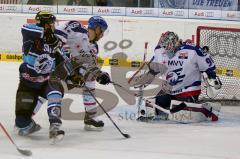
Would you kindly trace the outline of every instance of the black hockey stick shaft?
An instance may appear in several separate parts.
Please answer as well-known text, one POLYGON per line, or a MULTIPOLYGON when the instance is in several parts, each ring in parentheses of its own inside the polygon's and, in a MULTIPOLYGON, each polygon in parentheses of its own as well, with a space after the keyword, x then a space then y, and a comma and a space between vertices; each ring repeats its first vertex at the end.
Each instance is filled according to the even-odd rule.
POLYGON ((84 84, 84 86, 86 89, 94 99, 99 106, 104 112, 113 124, 122 135, 126 138, 130 138, 130 135, 128 134, 123 133, 121 130, 113 120, 111 117, 100 103, 96 98, 88 87, 84 84))
MULTIPOLYGON (((142 100, 143 100, 151 106, 156 108, 168 114, 172 114, 182 110, 187 106, 185 104, 181 104, 178 106, 170 110, 165 109, 155 104, 143 97, 142 96, 142 100)), ((125 88, 121 85, 112 81, 109 83, 111 83, 116 86, 117 86, 130 95, 137 97, 139 97, 139 95, 125 88)))
POLYGON ((9 134, 5 128, 2 124, 1 122, 0 125, 0 126, 7 137, 12 144, 16 147, 17 151, 23 155, 27 156, 31 156, 32 154, 33 153, 29 150, 25 150, 21 149, 16 145, 14 141, 9 134))

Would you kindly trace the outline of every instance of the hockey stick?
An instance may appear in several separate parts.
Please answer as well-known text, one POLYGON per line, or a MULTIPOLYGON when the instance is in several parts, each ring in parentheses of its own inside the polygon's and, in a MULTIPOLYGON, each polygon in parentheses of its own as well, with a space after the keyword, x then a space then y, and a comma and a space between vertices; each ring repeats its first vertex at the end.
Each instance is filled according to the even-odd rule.
POLYGON ((129 78, 128 82, 130 85, 131 82, 134 78, 143 68, 146 64, 146 60, 147 50, 148 42, 145 42, 145 47, 144 52, 143 63, 139 68, 132 76, 133 77, 129 78))
POLYGON ((7 131, 4 126, 0 123, 0 127, 1 127, 5 134, 14 146, 16 147, 17 151, 23 155, 27 156, 31 156, 32 154, 33 153, 29 150, 24 150, 19 148, 15 143, 7 131))
MULTIPOLYGON (((181 104, 169 110, 163 108, 159 106, 154 103, 153 103, 145 98, 143 96, 142 99, 143 100, 148 104, 151 106, 156 108, 168 114, 172 114, 182 110, 187 106, 185 104, 181 104)), ((116 86, 117 86, 122 89, 122 90, 126 92, 130 95, 137 97, 139 97, 139 95, 135 93, 130 91, 131 90, 128 90, 119 84, 116 83, 112 81, 109 83, 111 83, 116 86)))
POLYGON ((99 106, 104 112, 111 121, 113 124, 122 135, 126 138, 130 138, 130 135, 128 134, 123 133, 113 120, 104 108, 96 98, 91 91, 86 85, 84 81, 84 86, 86 89, 94 99, 99 106))
MULTIPOLYGON (((145 86, 140 86, 139 89, 139 96, 137 105, 138 107, 138 116, 140 116, 140 110, 141 112, 140 108, 141 109, 140 107, 142 106, 142 103, 143 99, 142 101, 143 95, 143 87, 145 86)), ((129 79, 129 84, 134 77, 135 77, 138 72, 140 72, 145 65, 146 64, 146 60, 147 50, 148 42, 145 42, 145 47, 144 52, 143 63, 142 68, 138 69, 140 70, 138 71, 129 79)))

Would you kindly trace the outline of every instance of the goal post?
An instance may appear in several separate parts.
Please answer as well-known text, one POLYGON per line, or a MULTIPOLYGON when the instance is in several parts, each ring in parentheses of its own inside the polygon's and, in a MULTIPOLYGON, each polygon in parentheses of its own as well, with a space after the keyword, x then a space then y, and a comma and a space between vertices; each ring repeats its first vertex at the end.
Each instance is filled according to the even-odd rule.
MULTIPOLYGON (((212 56, 217 68, 217 74, 220 78, 223 84, 219 94, 213 100, 230 103, 240 102, 240 28, 230 28, 216 27, 202 26, 198 26, 196 34, 196 41, 197 45, 202 46, 208 46, 210 50, 211 57, 212 56)), ((202 87, 202 93, 200 98, 204 100, 208 100, 209 99, 206 95, 204 87, 202 87)))

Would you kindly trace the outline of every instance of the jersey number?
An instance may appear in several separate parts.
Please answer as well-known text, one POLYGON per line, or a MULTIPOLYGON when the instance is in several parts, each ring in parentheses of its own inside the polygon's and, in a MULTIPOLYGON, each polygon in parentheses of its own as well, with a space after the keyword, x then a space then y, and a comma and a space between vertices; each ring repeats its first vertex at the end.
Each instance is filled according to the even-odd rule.
POLYGON ((211 67, 213 63, 214 63, 212 58, 210 57, 208 58, 206 58, 206 62, 209 66, 210 67, 211 67))

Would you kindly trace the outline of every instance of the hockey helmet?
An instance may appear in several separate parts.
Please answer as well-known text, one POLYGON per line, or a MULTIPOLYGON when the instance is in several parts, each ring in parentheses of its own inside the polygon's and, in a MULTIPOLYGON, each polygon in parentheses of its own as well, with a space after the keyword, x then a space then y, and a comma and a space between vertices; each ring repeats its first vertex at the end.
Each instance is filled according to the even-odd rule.
POLYGON ((88 28, 91 29, 95 29, 98 25, 100 27, 102 32, 106 31, 108 27, 108 25, 106 21, 100 16, 95 16, 91 17, 88 21, 88 28))
POLYGON ((37 21, 37 25, 41 26, 42 27, 46 24, 52 24, 56 21, 56 17, 51 13, 48 11, 40 11, 36 14, 35 19, 37 21))
POLYGON ((166 51, 175 52, 177 48, 178 48, 180 43, 179 42, 179 38, 177 34, 173 32, 168 31, 164 33, 163 33, 160 38, 158 45, 160 45, 160 47, 164 48, 166 51))

